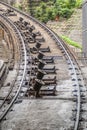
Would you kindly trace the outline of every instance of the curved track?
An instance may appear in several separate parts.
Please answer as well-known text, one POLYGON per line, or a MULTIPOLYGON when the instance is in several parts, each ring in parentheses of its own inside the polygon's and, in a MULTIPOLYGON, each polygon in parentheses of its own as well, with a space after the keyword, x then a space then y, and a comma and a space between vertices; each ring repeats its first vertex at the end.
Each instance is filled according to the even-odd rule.
MULTIPOLYGON (((75 87, 75 91, 77 96, 75 102, 76 100, 76 107, 77 111, 75 113, 75 120, 73 128, 73 130, 78 130, 79 128, 79 124, 81 117, 80 118, 81 112, 81 106, 82 96, 81 98, 82 93, 80 89, 84 84, 83 77, 79 66, 74 56, 70 50, 67 46, 56 34, 43 24, 38 21, 32 17, 13 8, 8 5, 1 2, 0 3, 7 7, 8 8, 12 9, 18 16, 17 15, 18 19, 16 21, 12 20, 11 20, 10 16, 6 15, 3 12, 0 16, 2 18, 9 24, 14 31, 14 32, 17 36, 19 40, 19 47, 21 51, 20 56, 23 59, 21 60, 20 58, 20 62, 18 72, 16 79, 16 82, 14 82, 13 86, 15 86, 15 85, 17 81, 18 77, 20 77, 20 70, 22 71, 21 74, 21 79, 18 86, 17 91, 17 92, 12 99, 10 103, 6 108, 5 112, 1 114, 0 119, 1 122, 3 118, 4 118, 14 103, 20 93, 20 91, 23 85, 23 83, 25 80, 26 74, 29 70, 29 66, 31 66, 31 68, 33 68, 31 64, 32 64, 32 60, 30 52, 30 47, 28 50, 28 46, 26 42, 27 38, 24 34, 23 28, 23 26, 25 31, 26 30, 27 31, 26 27, 28 27, 28 25, 26 25, 30 23, 26 23, 25 26, 24 26, 23 21, 25 19, 20 19, 19 21, 20 15, 24 17, 22 18, 26 18, 26 21, 30 20, 34 26, 30 26, 31 29, 34 30, 34 27, 38 25, 40 29, 42 29, 50 36, 52 40, 56 42, 56 45, 60 48, 61 52, 65 58, 67 63, 69 67, 69 69, 71 73, 71 78, 73 82, 73 86, 75 87), (27 62, 28 61, 31 63, 27 64, 27 62)), ((44 34, 37 33, 37 35, 35 40, 40 42, 44 42, 44 38, 42 37, 44 34), (38 37, 40 38, 37 38, 38 37)), ((31 75, 31 71, 30 69, 30 74, 28 75, 28 79, 27 81, 29 85, 30 81, 29 76, 31 75)), ((34 41, 32 41, 34 38, 32 39, 32 33, 28 36, 31 36, 31 41, 34 42, 34 41)), ((35 52, 33 52, 34 58, 36 54, 37 55, 35 52)), ((10 92, 11 93, 12 89, 10 92)), ((13 15, 12 17, 14 17, 13 15)), ((34 32, 33 34, 35 34, 34 32)), ((32 45, 31 46, 32 48, 32 45)))
MULTIPOLYGON (((7 106, 5 112, 1 114, 0 121, 3 119, 11 107, 14 103, 18 96, 20 90, 22 86, 24 78, 25 78, 26 64, 26 60, 27 62, 26 57, 26 52, 25 45, 21 36, 18 30, 11 21, 10 21, 5 17, 1 15, 1 17, 3 17, 6 21, 7 22, 10 24, 15 31, 16 35, 17 33, 17 37, 18 37, 21 44, 20 47, 21 45, 20 49, 24 48, 23 49, 22 53, 24 56, 23 60, 22 58, 23 61, 21 61, 20 65, 22 65, 23 68, 22 69, 23 73, 22 71, 22 74, 19 86, 18 85, 17 91, 13 98, 12 97, 12 101, 10 101, 10 105, 8 105, 8 108, 7 106), (23 63, 24 61, 24 65, 23 63)), ((17 80, 13 82, 15 83, 13 83, 10 90, 8 94, 4 100, 4 101, 0 107, 1 109, 3 105, 4 107, 4 102, 5 104, 6 100, 10 95, 13 89, 13 88, 15 85, 17 81, 18 76, 20 76, 20 75, 19 71, 15 80, 17 80)), ((21 68, 19 67, 19 68, 18 72, 21 68)))

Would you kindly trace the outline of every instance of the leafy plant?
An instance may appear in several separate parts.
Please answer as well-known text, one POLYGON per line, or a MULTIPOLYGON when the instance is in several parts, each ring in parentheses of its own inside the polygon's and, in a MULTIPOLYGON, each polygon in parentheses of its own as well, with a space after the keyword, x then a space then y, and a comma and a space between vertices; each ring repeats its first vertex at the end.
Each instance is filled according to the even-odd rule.
MULTIPOLYGON (((66 18, 70 18, 74 11, 74 8, 78 8, 81 7, 82 3, 83 0, 42 0, 39 4, 39 5, 34 7, 34 4, 36 3, 32 2, 32 12, 33 16, 37 18, 39 20, 46 23, 48 20, 53 20, 60 17, 66 18)), ((27 0, 23 0, 22 3, 23 4, 16 5, 14 6, 20 9, 22 9, 28 12, 31 7, 28 6, 31 4, 26 4, 26 5, 25 7, 23 3, 27 3, 27 0)))
POLYGON ((76 7, 79 8, 82 6, 83 0, 76 0, 76 7))
POLYGON ((13 5, 14 7, 20 9, 18 10, 22 10, 22 6, 19 2, 19 4, 15 4, 13 5))
POLYGON ((69 38, 65 36, 61 36, 61 37, 66 43, 79 49, 82 49, 82 46, 78 43, 74 41, 73 41, 69 38))
POLYGON ((74 12, 73 9, 66 8, 62 8, 61 11, 61 16, 65 18, 69 18, 72 14, 74 12))

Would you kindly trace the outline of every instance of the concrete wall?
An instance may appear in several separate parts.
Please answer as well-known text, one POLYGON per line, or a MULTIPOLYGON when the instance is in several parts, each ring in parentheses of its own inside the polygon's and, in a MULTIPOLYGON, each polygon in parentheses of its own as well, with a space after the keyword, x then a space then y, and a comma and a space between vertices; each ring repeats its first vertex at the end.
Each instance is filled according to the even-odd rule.
POLYGON ((82 28, 83 32, 82 35, 82 39, 83 43, 82 44, 84 56, 87 57, 87 3, 86 1, 83 5, 82 10, 82 28))

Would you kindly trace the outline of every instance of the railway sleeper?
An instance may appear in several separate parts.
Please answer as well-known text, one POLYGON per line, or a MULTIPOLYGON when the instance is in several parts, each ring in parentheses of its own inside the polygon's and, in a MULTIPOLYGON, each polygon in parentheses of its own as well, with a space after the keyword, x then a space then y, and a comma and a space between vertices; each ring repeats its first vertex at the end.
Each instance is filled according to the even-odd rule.
POLYGON ((31 36, 33 35, 29 34, 28 30, 27 32, 22 32, 22 35, 26 37, 27 39, 30 35, 31 36))
POLYGON ((38 39, 36 37, 38 36, 34 33, 32 33, 31 35, 34 39, 38 39))
MULTIPOLYGON (((22 25, 25 27, 26 30, 30 33, 32 34, 35 29, 35 26, 32 25, 30 25, 29 21, 28 24, 26 26, 25 23, 22 23, 22 25)), ((27 23, 27 22, 26 22, 27 23)))
POLYGON ((56 74, 56 70, 55 69, 53 70, 46 70, 44 71, 48 74, 56 74))
POLYGON ((16 24, 19 28, 22 23, 19 21, 15 21, 14 24, 16 24))
POLYGON ((32 86, 33 88, 36 92, 35 91, 35 96, 36 98, 40 97, 40 94, 39 93, 42 86, 46 84, 41 80, 37 79, 35 79, 32 86))
MULTIPOLYGON (((35 77, 38 73, 37 69, 39 68, 34 68, 36 69, 32 69, 30 72, 32 77, 34 75, 35 77)), ((44 73, 45 73, 45 72, 44 71, 44 73)), ((38 77, 38 79, 39 79, 39 78, 38 77)))
POLYGON ((53 67, 47 68, 44 67, 43 70, 46 71, 52 71, 50 70, 55 71, 56 71, 56 69, 54 65, 53 67))
POLYGON ((52 77, 54 78, 49 77, 45 78, 43 78, 43 81, 57 81, 56 76, 52 77))
POLYGON ((44 55, 43 60, 53 60, 54 58, 54 56, 45 56, 44 55))
POLYGON ((20 22, 23 22, 24 19, 21 17, 19 19, 20 22))
POLYGON ((26 30, 26 28, 23 24, 19 24, 21 25, 19 26, 21 30, 26 30))
MULTIPOLYGON (((38 96, 39 98, 41 94, 39 93, 42 92, 45 94, 48 95, 52 94, 51 95, 55 94, 56 89, 56 85, 52 85, 46 86, 44 82, 41 80, 36 79, 35 78, 34 83, 32 86, 32 90, 31 87, 29 87, 31 88, 29 89, 31 94, 31 91, 35 92, 36 99, 38 96), (44 93, 44 92, 45 92, 46 93, 44 93)), ((29 95, 30 95, 30 94, 29 93, 29 95)))
POLYGON ((45 53, 46 52, 50 52, 50 48, 49 47, 45 48, 39 48, 41 47, 37 48, 36 46, 32 48, 32 51, 38 51, 36 52, 40 51, 45 53))
POLYGON ((44 74, 42 76, 40 75, 36 77, 38 79, 42 79, 43 82, 45 83, 45 85, 53 84, 57 84, 56 81, 56 79, 49 79, 51 80, 47 79, 43 79, 42 78, 43 78, 44 74))
POLYGON ((46 62, 41 60, 39 60, 38 67, 37 65, 38 69, 43 69, 43 68, 46 64, 46 62))
POLYGON ((32 34, 27 31, 26 32, 22 32, 22 36, 26 37, 24 38, 32 37, 32 34))
POLYGON ((30 39, 30 38, 34 40, 35 42, 36 40, 31 36, 33 35, 28 35, 28 36, 23 32, 21 33, 24 39, 27 40, 25 39, 30 39))
MULTIPOLYGON (((39 92, 40 95, 42 96, 46 95, 44 96, 52 96, 56 95, 56 86, 55 85, 53 86, 42 86, 39 92)), ((36 91, 32 88, 34 87, 30 87, 27 91, 25 95, 26 96, 31 96, 31 95, 35 96, 36 94, 35 95, 36 91)))
POLYGON ((21 99, 17 99, 15 102, 15 104, 23 103, 21 102, 24 100, 21 99))
POLYGON ((42 87, 40 91, 40 95, 55 96, 56 94, 56 86, 48 86, 46 87, 42 87))
MULTIPOLYGON (((45 64, 49 63, 47 64, 54 63, 54 59, 53 58, 51 59, 43 59, 41 60, 47 63, 45 64)), ((32 59, 35 61, 35 63, 40 61, 39 60, 39 59, 35 57, 35 58, 32 59)))
POLYGON ((36 38, 35 37, 36 41, 41 42, 45 42, 45 40, 42 36, 42 38, 36 38))
POLYGON ((10 11, 9 16, 17 16, 17 14, 13 12, 11 12, 10 11))
POLYGON ((26 25, 31 24, 25 21, 23 22, 24 26, 28 26, 26 25))
POLYGON ((37 57, 32 57, 33 63, 33 64, 39 62, 39 60, 41 60, 43 58, 44 54, 40 51, 38 51, 39 55, 38 53, 37 57))
POLYGON ((42 59, 44 55, 44 53, 40 51, 39 50, 37 58, 40 59, 42 59))
POLYGON ((37 49, 39 49, 41 47, 42 43, 38 42, 36 42, 35 47, 37 49))
MULTIPOLYGON (((55 85, 57 84, 56 80, 51 80, 49 81, 45 80, 47 81, 44 80, 45 85, 49 85, 54 84, 52 85, 56 84, 55 85)), ((43 81, 43 80, 42 79, 42 81, 43 81)))
POLYGON ((19 21, 15 22, 15 23, 19 28, 22 32, 23 29, 23 31, 27 29, 25 25, 19 21))
POLYGON ((41 36, 41 33, 39 32, 31 32, 28 30, 25 32, 23 32, 26 37, 30 36, 29 35, 33 37, 34 38, 38 37, 36 36, 41 36))
POLYGON ((39 51, 44 52, 51 52, 49 47, 45 48, 39 48, 39 51))
POLYGON ((57 68, 56 70, 55 66, 51 68, 43 68, 45 64, 41 64, 41 63, 38 65, 39 66, 34 68, 33 66, 32 71, 38 72, 38 69, 43 70, 41 71, 48 73, 46 74, 52 73, 56 73, 57 68))
POLYGON ((35 39, 32 35, 31 33, 27 32, 22 32, 22 35, 26 38, 32 37, 35 41, 35 39))
POLYGON ((6 98, 6 101, 11 100, 9 98, 4 97, 0 97, 0 100, 5 100, 5 98, 6 98))
POLYGON ((39 69, 38 70, 36 78, 42 80, 42 79, 44 76, 45 74, 46 76, 46 72, 39 69))
POLYGON ((47 62, 45 63, 51 64, 49 63, 54 63, 54 59, 49 60, 47 59, 43 61, 47 62))
POLYGON ((30 44, 32 44, 36 42, 35 39, 31 38, 33 37, 27 37, 29 38, 24 38, 24 42, 30 44))
POLYGON ((17 16, 17 14, 10 12, 12 13, 3 13, 3 15, 8 16, 17 16))
POLYGON ((8 67, 9 70, 13 70, 14 66, 14 62, 10 63, 10 65, 8 67))
POLYGON ((33 33, 37 35, 35 36, 41 36, 41 34, 38 30, 38 32, 35 32, 33 33))
MULTIPOLYGON (((46 73, 42 73, 40 74, 39 72, 39 76, 42 76, 42 77, 42 78, 40 77, 41 78, 43 82, 51 82, 51 81, 56 83, 57 81, 56 77, 55 75, 52 79, 51 77, 49 78, 50 77, 44 78, 43 76, 45 75, 46 75, 46 73)), ((30 83, 31 81, 31 85, 32 85, 33 79, 38 78, 37 74, 36 76, 31 76, 30 83)))
POLYGON ((28 24, 27 28, 31 33, 34 29, 35 31, 35 26, 31 25, 33 26, 29 26, 28 24))

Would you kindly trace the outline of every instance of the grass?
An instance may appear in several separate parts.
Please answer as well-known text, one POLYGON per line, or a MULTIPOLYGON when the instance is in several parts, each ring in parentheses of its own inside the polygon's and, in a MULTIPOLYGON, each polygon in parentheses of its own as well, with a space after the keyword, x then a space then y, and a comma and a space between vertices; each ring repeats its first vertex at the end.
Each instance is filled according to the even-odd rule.
POLYGON ((60 36, 66 43, 77 48, 82 50, 82 46, 78 43, 72 40, 66 36, 62 35, 63 36, 60 36))

